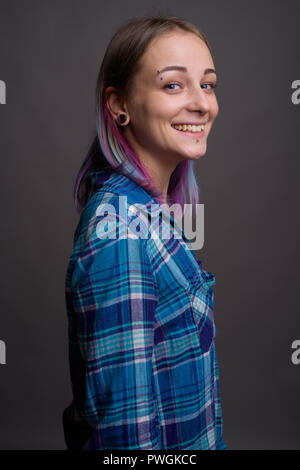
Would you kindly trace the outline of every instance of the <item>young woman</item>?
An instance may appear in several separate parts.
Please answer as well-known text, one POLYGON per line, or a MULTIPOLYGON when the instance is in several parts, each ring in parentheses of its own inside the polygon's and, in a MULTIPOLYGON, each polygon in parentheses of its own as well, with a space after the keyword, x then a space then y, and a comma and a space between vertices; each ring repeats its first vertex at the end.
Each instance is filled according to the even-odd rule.
POLYGON ((177 204, 184 211, 186 203, 195 206, 198 201, 198 190, 192 165, 206 153, 207 138, 219 110, 215 93, 216 73, 209 45, 204 35, 191 24, 178 18, 161 16, 134 20, 122 26, 111 39, 102 62, 96 89, 97 135, 78 175, 75 187, 75 204, 81 215, 74 237, 74 245, 66 276, 66 298, 69 326, 69 355, 73 400, 63 413, 65 438, 68 449, 170 449, 226 449, 222 434, 223 429, 219 385, 219 374, 215 346, 216 329, 213 312, 213 295, 214 275, 202 269, 186 235, 168 209, 168 204, 177 204), (169 237, 161 236, 160 228, 170 228, 169 237))

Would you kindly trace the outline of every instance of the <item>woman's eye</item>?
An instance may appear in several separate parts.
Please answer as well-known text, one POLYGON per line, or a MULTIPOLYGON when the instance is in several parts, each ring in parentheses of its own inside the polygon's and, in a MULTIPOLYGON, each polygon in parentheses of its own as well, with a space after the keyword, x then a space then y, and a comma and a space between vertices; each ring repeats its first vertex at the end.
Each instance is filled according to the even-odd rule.
MULTIPOLYGON (((173 87, 177 87, 176 86, 180 87, 181 86, 177 83, 172 82, 167 84, 163 87, 166 89, 172 90, 176 90, 177 89, 173 87), (170 88, 171 86, 172 88, 170 88)), ((206 83, 200 86, 205 89, 212 90, 216 88, 217 86, 217 84, 211 83, 206 83)))
POLYGON ((217 84, 210 83, 206 83, 200 86, 205 87, 211 87, 209 88, 205 88, 208 89, 212 89, 216 88, 217 84))
MULTIPOLYGON (((171 86, 181 86, 179 84, 175 83, 169 83, 165 85, 164 88, 167 88, 171 86)), ((174 90, 174 88, 170 88, 168 89, 174 90)))

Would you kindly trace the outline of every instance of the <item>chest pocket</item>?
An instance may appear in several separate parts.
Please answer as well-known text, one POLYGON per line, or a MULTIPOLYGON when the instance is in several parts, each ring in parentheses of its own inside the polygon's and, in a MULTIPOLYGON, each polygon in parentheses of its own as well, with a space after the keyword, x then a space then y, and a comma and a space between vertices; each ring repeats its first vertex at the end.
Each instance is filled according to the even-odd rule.
POLYGON ((214 321, 214 315, 213 311, 214 307, 214 298, 213 287, 215 283, 215 276, 207 271, 201 269, 201 261, 197 261, 199 269, 195 273, 195 275, 191 281, 188 291, 192 310, 193 317, 198 333, 200 342, 200 346, 203 353, 209 351, 217 332, 214 321))

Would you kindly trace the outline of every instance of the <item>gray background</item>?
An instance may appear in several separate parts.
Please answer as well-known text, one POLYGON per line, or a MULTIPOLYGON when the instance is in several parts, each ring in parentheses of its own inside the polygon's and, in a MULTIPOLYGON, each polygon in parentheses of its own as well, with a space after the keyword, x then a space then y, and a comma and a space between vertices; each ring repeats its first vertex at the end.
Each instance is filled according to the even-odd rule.
POLYGON ((291 341, 300 338, 299 302, 299 239, 298 183, 300 174, 299 151, 299 127, 300 105, 293 105, 291 83, 300 78, 299 43, 300 1, 284 0, 135 1, 67 0, 12 1, 0 1, 0 79, 7 83, 7 103, 0 106, 1 191, 2 213, 1 244, 1 304, 0 337, 7 345, 7 363, 0 366, 0 449, 65 449, 61 419, 62 410, 71 402, 67 344, 67 320, 64 299, 64 279, 74 231, 78 220, 72 199, 73 182, 94 133, 94 93, 97 75, 106 46, 121 22, 148 14, 172 14, 191 21, 207 35, 213 49, 213 56, 219 79, 217 94, 220 110, 209 138, 207 154, 196 164, 201 200, 205 205, 205 245, 197 254, 206 269, 215 274, 215 320, 218 331, 216 342, 219 363, 224 426, 224 439, 229 449, 300 449, 300 367, 291 363, 291 341))

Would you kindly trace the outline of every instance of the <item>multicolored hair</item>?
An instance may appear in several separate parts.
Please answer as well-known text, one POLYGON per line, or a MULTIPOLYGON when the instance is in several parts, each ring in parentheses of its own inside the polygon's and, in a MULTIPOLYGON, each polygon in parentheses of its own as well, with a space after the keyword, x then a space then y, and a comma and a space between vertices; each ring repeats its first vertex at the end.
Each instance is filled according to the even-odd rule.
MULTIPOLYGON (((125 97, 129 96, 134 76, 139 66, 139 60, 146 50, 151 40, 161 34, 178 29, 195 34, 202 39, 211 51, 208 41, 203 33, 190 23, 184 20, 171 16, 152 16, 144 18, 131 20, 119 28, 112 38, 106 50, 99 72, 96 88, 96 120, 97 132, 77 176, 74 189, 74 201, 76 209, 80 212, 97 189, 94 176, 97 171, 117 172, 128 176, 135 181, 160 203, 163 203, 163 196, 131 147, 122 132, 122 126, 118 126, 109 111, 104 98, 104 91, 109 86, 116 87, 125 97)), ((198 185, 195 176, 192 160, 184 160, 177 165, 170 178, 167 194, 168 202, 179 204, 183 210, 185 204, 195 205, 199 199, 198 185)))

